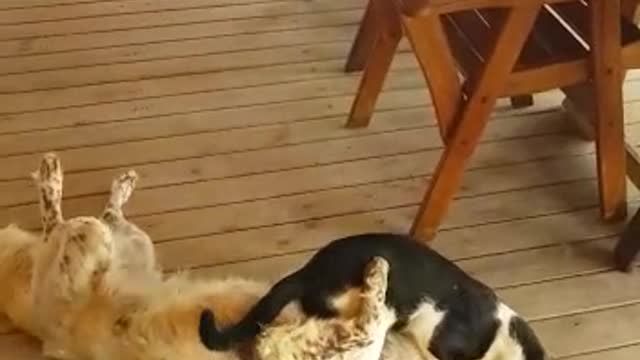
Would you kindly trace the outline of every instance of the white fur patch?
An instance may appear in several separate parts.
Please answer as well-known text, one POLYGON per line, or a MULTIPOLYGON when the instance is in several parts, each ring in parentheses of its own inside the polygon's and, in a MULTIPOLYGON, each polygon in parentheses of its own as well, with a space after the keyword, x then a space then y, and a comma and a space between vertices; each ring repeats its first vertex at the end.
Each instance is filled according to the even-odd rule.
POLYGON ((524 354, 522 348, 518 342, 509 335, 509 327, 511 319, 515 316, 517 316, 515 312, 505 304, 500 303, 494 316, 499 320, 501 324, 496 334, 494 341, 482 360, 524 360, 524 354))
POLYGON ((435 330, 446 314, 446 312, 438 310, 431 302, 424 302, 413 315, 408 325, 403 331, 414 343, 416 348, 421 354, 423 359, 435 359, 428 349, 435 330))

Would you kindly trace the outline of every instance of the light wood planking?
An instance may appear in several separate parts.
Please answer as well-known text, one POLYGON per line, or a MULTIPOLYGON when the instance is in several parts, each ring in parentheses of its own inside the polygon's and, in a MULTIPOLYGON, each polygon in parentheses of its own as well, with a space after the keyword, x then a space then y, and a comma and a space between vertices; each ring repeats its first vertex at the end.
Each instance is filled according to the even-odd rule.
MULTIPOLYGON (((104 32, 114 30, 130 30, 151 27, 158 27, 182 24, 204 23, 251 18, 273 18, 304 13, 317 13, 355 9, 361 6, 362 0, 345 0, 341 1, 331 0, 320 2, 305 3, 285 0, 264 3, 229 6, 216 6, 214 2, 209 1, 187 5, 189 1, 181 3, 157 1, 166 5, 178 4, 168 11, 160 11, 155 3, 130 1, 113 8, 113 13, 100 13, 96 11, 88 11, 87 5, 77 6, 79 11, 65 7, 0 11, 0 40, 21 39, 33 37, 47 37, 57 35, 104 32)), ((106 11, 104 4, 96 4, 96 10, 106 11)))
MULTIPOLYGON (((155 13, 168 16, 173 12, 187 9, 218 8, 226 12, 226 18, 233 18, 241 16, 251 16, 252 11, 263 12, 263 8, 268 5, 267 11, 271 12, 275 9, 297 9, 300 13, 314 9, 320 10, 324 8, 322 4, 314 4, 302 6, 296 0, 278 0, 274 1, 258 0, 185 0, 178 2, 170 0, 156 0, 152 3, 141 0, 112 0, 108 1, 92 0, 37 0, 33 1, 27 0, 5 0, 0 7, 2 18, 7 20, 1 23, 25 23, 40 22, 74 18, 116 16, 126 14, 155 13), (247 9, 238 9, 243 6, 247 9)), ((358 4, 356 0, 351 0, 351 4, 358 4)), ((326 1, 330 4, 336 1, 326 1)), ((190 19, 186 15, 184 19, 190 19)))
MULTIPOLYGON (((123 100, 115 102, 98 102, 91 105, 71 107, 58 107, 46 110, 35 110, 24 113, 0 113, 0 121, 7 120, 8 132, 15 132, 15 128, 30 127, 44 127, 41 123, 45 121, 50 122, 55 127, 66 126, 78 123, 107 122, 136 118, 154 116, 161 114, 174 114, 178 112, 190 112, 217 109, 225 109, 296 100, 307 100, 324 97, 349 94, 351 88, 357 81, 355 76, 345 76, 308 81, 300 81, 289 83, 277 83, 251 88, 244 87, 215 91, 191 91, 177 95, 154 97, 137 100, 123 100), (173 103, 184 104, 177 110, 173 103), (96 113, 105 114, 96 120, 96 113), (19 125, 24 121, 27 125, 19 125)), ((386 90, 414 88, 422 83, 412 75, 414 70, 400 72, 387 83, 386 90)), ((37 104, 38 100, 31 98, 36 107, 42 107, 37 104)), ((111 97, 111 93, 106 93, 102 96, 111 97)), ((65 102, 75 102, 66 98, 65 102)), ((139 88, 132 91, 145 91, 139 88)), ((102 97, 99 93, 93 95, 102 97)), ((45 92, 42 97, 47 97, 45 92)))
MULTIPOLYGON (((299 265, 328 240, 344 235, 369 231, 407 231, 426 183, 442 148, 425 85, 404 42, 370 128, 350 131, 342 128, 359 76, 340 72, 366 1, 230 0, 143 1, 139 0, 4 0, 0 5, 0 169, 0 224, 15 221, 29 227, 38 226, 34 190, 27 176, 43 151, 59 151, 67 168, 65 212, 70 215, 99 211, 112 176, 132 166, 142 174, 140 189, 125 210, 154 237, 159 258, 168 271, 192 267, 196 276, 241 275, 273 280, 299 265)), ((634 331, 640 311, 640 276, 611 272, 609 255, 621 224, 604 224, 598 220, 593 146, 568 132, 556 91, 538 95, 534 107, 514 111, 500 102, 434 247, 472 274, 495 288, 504 300, 530 319, 551 351, 561 359, 590 360, 598 359, 629 360, 640 354, 640 335, 634 331)), ((640 72, 632 72, 625 85, 627 137, 640 146, 640 72)), ((16 360, 41 359, 37 343, 19 334, 0 331, 0 352, 16 360)), ((628 188, 633 210, 639 206, 636 188, 628 188)))
MULTIPOLYGON (((430 151, 429 163, 434 162, 442 146, 437 137, 437 130, 424 121, 425 109, 417 108, 405 110, 393 110, 379 113, 380 124, 358 132, 348 131, 341 126, 339 117, 267 126, 246 128, 201 134, 180 136, 67 149, 55 146, 38 148, 42 150, 54 148, 61 154, 75 160, 69 161, 66 167, 69 181, 75 182, 76 177, 81 177, 79 183, 92 183, 86 180, 93 172, 135 164, 154 166, 156 173, 170 172, 165 160, 203 158, 201 170, 192 170, 189 178, 183 178, 179 182, 189 182, 234 177, 267 171, 271 172, 372 158, 422 151, 430 151), (310 159, 304 155, 318 151, 328 142, 332 149, 310 159), (246 166, 232 167, 224 163, 243 159, 246 166), (125 151, 132 154, 130 158, 124 159, 113 155, 125 151), (396 143, 393 138, 406 135, 406 142, 396 143), (232 140, 237 136, 249 140, 241 143, 232 140), (74 154, 94 155, 92 157, 78 157, 74 154), (382 142, 389 145, 384 147, 376 146, 382 142), (93 158, 101 160, 87 161, 93 158)), ((529 138, 524 141, 534 144, 542 138, 549 141, 563 142, 566 137, 559 133, 564 129, 559 115, 544 113, 530 119, 509 117, 495 119, 490 125, 484 140, 489 151, 492 147, 508 146, 519 147, 516 138, 529 138)), ((29 154, 8 156, 2 160, 5 180, 16 179, 4 182, 2 186, 24 185, 28 180, 22 170, 25 162, 37 163, 40 154, 36 151, 29 154)), ((563 154, 554 147, 534 154, 522 154, 529 159, 563 154)), ((589 147, 577 140, 562 149, 574 148, 572 154, 579 154, 589 151, 589 147)), ((69 195, 83 194, 82 185, 70 186, 69 195)), ((85 193, 105 191, 100 185, 93 185, 93 189, 85 193)), ((11 200, 19 202, 26 200, 13 199, 1 200, 0 204, 11 204, 11 200)), ((153 183, 141 183, 141 187, 161 185, 153 183)), ((96 177, 106 177, 103 172, 96 177)), ((512 162, 523 161, 515 158, 512 162)), ((39 136, 31 136, 35 140, 39 136)))
MULTIPOLYGON (((175 41, 155 42, 137 45, 128 45, 99 49, 79 50, 57 53, 23 56, 19 57, 20 61, 15 61, 16 57, 0 58, 0 73, 9 74, 85 66, 136 62, 150 60, 180 58, 194 56, 204 56, 223 53, 229 53, 247 51, 253 52, 278 48, 323 43, 349 43, 356 28, 355 24, 346 26, 312 29, 300 29, 270 33, 239 35, 224 37, 205 37, 193 39, 179 39, 175 41)), ((317 51, 316 47, 311 47, 312 51, 317 51)), ((248 62, 253 59, 243 59, 248 62)))
POLYGON ((618 348, 614 348, 601 351, 597 351, 592 353, 575 356, 570 359, 577 360, 596 360, 600 359, 617 360, 635 360, 640 352, 640 344, 634 344, 636 345, 624 346, 618 348))
POLYGON ((297 14, 284 17, 237 19, 235 20, 165 26, 156 28, 142 28, 130 30, 116 30, 105 32, 64 35, 55 35, 44 38, 30 38, 15 40, 0 41, 0 57, 69 51, 87 48, 100 48, 174 40, 178 40, 186 37, 191 39, 215 36, 227 36, 241 34, 252 34, 264 32, 271 32, 301 28, 314 28, 351 25, 357 24, 361 10, 342 10, 330 13, 308 14, 297 14))

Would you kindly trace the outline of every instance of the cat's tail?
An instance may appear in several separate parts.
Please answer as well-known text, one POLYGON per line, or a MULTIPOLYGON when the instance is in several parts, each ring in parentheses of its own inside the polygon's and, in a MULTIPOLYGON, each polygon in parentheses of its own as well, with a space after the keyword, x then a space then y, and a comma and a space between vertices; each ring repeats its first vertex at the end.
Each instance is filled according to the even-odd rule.
POLYGON ((258 301, 258 302, 240 322, 225 329, 219 330, 217 326, 214 313, 208 309, 204 310, 201 314, 199 326, 199 333, 201 341, 209 350, 218 351, 225 351, 229 350, 236 344, 252 339, 260 333, 262 327, 272 322, 280 314, 281 310, 291 302, 302 297, 304 293, 304 284, 301 270, 286 277, 273 286, 267 294, 258 301))
POLYGON ((539 339, 533 330, 525 320, 518 315, 512 317, 509 323, 509 335, 520 344, 525 360, 551 360, 551 359, 543 347, 539 339))

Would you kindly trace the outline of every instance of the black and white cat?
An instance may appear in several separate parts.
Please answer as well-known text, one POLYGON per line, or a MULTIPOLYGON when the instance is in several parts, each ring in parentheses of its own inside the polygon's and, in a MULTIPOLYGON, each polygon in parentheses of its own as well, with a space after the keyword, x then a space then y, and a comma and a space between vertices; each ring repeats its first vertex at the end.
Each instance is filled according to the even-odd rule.
POLYGON ((297 300, 306 315, 319 318, 350 317, 357 310, 361 300, 360 291, 363 284, 363 270, 374 257, 381 257, 390 264, 388 286, 385 303, 396 319, 393 328, 411 336, 426 358, 434 357, 441 360, 478 360, 482 359, 527 360, 547 360, 544 349, 528 324, 512 310, 500 301, 491 289, 468 275, 454 264, 427 246, 407 236, 392 234, 364 234, 336 240, 318 251, 305 266, 278 282, 252 309, 239 323, 222 330, 217 329, 214 314, 208 309, 201 314, 199 333, 203 344, 211 350, 227 350, 237 344, 252 339, 261 332, 261 328, 274 320, 285 306, 297 300))

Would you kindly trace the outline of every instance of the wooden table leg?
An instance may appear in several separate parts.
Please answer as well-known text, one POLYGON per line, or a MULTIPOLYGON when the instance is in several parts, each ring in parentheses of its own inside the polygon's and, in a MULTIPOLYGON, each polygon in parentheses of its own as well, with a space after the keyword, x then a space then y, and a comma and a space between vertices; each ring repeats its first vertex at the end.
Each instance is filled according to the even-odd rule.
POLYGON ((624 126, 624 107, 622 95, 623 74, 620 13, 621 15, 620 0, 591 0, 589 8, 590 13, 592 34, 591 45, 591 61, 594 91, 597 158, 599 181, 601 212, 604 219, 611 220, 618 220, 626 218, 626 180, 624 126))
POLYGON ((624 16, 632 21, 636 19, 638 14, 638 5, 640 4, 640 0, 622 0, 622 5, 621 3, 623 17, 624 16))
MULTIPOLYGON (((590 101, 592 95, 586 85, 582 85, 569 88, 563 90, 567 96, 565 100, 566 108, 569 114, 570 120, 575 123, 583 136, 588 139, 595 139, 595 129, 593 129, 594 120, 591 115, 592 109, 590 101)), ((614 259, 616 267, 620 270, 625 271, 630 271, 634 260, 640 252, 640 211, 638 211, 630 221, 621 235, 614 252, 614 259)), ((632 146, 626 145, 626 172, 628 177, 635 186, 640 189, 640 157, 632 146)), ((621 9, 621 14, 627 18, 635 21, 637 18, 640 0, 622 0, 621 9)))
POLYGON ((347 122, 346 127, 351 128, 358 128, 368 126, 374 111, 375 105, 382 90, 384 82, 389 71, 399 43, 403 36, 403 32, 399 15, 394 13, 395 10, 388 0, 370 0, 370 8, 376 16, 377 22, 377 26, 374 43, 365 66, 357 93, 351 108, 350 114, 347 122))
POLYGON ((366 64, 367 59, 373 50, 378 36, 377 14, 375 14, 375 5, 373 0, 369 0, 369 2, 359 27, 358 32, 351 49, 345 68, 345 72, 351 72, 363 70, 366 64))

